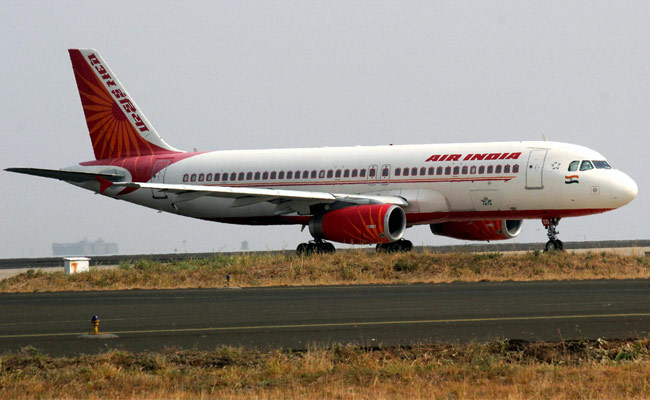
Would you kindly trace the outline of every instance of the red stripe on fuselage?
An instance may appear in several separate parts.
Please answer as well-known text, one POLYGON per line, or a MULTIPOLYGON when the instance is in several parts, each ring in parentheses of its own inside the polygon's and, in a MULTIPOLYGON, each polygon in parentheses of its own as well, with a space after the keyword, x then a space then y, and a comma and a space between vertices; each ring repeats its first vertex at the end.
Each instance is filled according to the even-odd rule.
MULTIPOLYGON (((283 187, 288 188, 296 186, 325 186, 348 185, 369 185, 368 180, 357 180, 351 181, 337 180, 335 181, 304 181, 292 182, 288 181, 264 182, 255 181, 253 182, 230 184, 228 180, 222 184, 218 183, 194 182, 183 182, 182 184, 194 185, 198 183, 199 185, 208 186, 238 187, 257 187, 261 188, 276 187, 283 187)), ((450 178, 428 179, 398 180, 392 180, 386 184, 379 181, 372 183, 372 186, 380 187, 392 184, 437 183, 468 182, 495 181, 502 181, 506 182, 512 180, 515 176, 506 176, 508 177, 462 178, 450 178)))

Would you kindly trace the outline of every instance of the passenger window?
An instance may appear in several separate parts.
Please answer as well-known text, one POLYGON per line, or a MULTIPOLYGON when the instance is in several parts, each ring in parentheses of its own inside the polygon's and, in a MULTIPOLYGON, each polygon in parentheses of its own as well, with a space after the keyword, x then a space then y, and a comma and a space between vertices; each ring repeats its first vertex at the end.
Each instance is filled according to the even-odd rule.
POLYGON ((295 171, 295 179, 300 179, 300 171, 295 171))
POLYGON ((409 176, 409 170, 408 168, 404 168, 403 175, 405 176, 409 176))
POLYGON ((214 179, 215 181, 219 181, 220 179, 220 173, 215 173, 214 175, 214 179))
POLYGON ((519 171, 519 165, 517 164, 513 166, 512 171, 514 173, 518 173, 519 171))
POLYGON ((374 178, 376 174, 376 170, 375 168, 371 168, 370 170, 369 168, 368 174, 370 178, 374 178))
POLYGON ((394 171, 394 175, 396 176, 400 176, 401 174, 401 168, 396 168, 394 171))
POLYGON ((284 179, 285 172, 284 171, 280 171, 278 174, 278 179, 284 179))
POLYGON ((504 173, 510 173, 510 165, 505 165, 504 168, 504 173))
POLYGON ((335 173, 335 177, 338 178, 340 178, 342 173, 343 172, 339 169, 337 169, 335 173))
POLYGON ((324 170, 320 170, 319 173, 319 178, 322 179, 325 177, 325 172, 324 170))
POLYGON ((198 179, 200 182, 204 181, 205 177, 206 176, 202 173, 200 173, 198 179))
POLYGON ((188 182, 189 178, 189 175, 188 174, 184 174, 183 177, 183 182, 188 182))
POLYGON ((287 179, 293 179, 293 171, 287 171, 287 179))
POLYGON ((497 165, 495 169, 495 173, 499 174, 500 172, 501 174, 502 167, 501 165, 497 165))
POLYGON ((421 167, 420 170, 420 175, 422 176, 426 175, 426 169, 425 167, 421 167))
POLYGON ((577 171, 580 163, 580 161, 573 161, 569 164, 568 171, 577 171))
POLYGON ((443 167, 437 167, 437 169, 436 174, 438 175, 442 175, 443 173, 443 167))
POLYGON ((212 175, 213 177, 212 173, 208 173, 206 176, 206 181, 212 181, 212 175))
POLYGON ((197 177, 197 175, 196 174, 192 174, 190 178, 191 183, 192 182, 195 182, 197 177))
POLYGON ((461 167, 458 166, 454 167, 453 171, 453 175, 459 175, 460 169, 460 168, 461 167))
POLYGON ((361 169, 359 172, 359 176, 363 178, 364 177, 366 176, 366 171, 365 169, 361 169))
POLYGON ((449 166, 445 168, 445 175, 451 175, 451 166, 450 168, 449 166))
POLYGON ((327 178, 332 178, 333 176, 333 169, 332 171, 331 169, 327 171, 327 178))
POLYGON ((476 174, 476 170, 477 170, 476 166, 472 166, 470 169, 470 174, 476 174))
POLYGON ((435 170, 434 167, 429 167, 428 171, 428 175, 433 175, 435 174, 435 170))
POLYGON ((309 171, 305 170, 304 169, 302 176, 303 179, 308 179, 309 175, 309 171))
POLYGON ((258 170, 256 173, 255 171, 254 178, 256 180, 260 180, 261 176, 260 172, 258 170))
POLYGON ((353 169, 351 173, 352 178, 353 177, 357 177, 357 169, 353 169))
POLYGON ((262 180, 268 180, 268 177, 269 175, 267 171, 264 171, 262 174, 262 180))
POLYGON ((346 178, 350 176, 350 171, 349 169, 345 169, 343 175, 346 178))
POLYGON ((386 167, 382 169, 382 177, 388 177, 389 173, 389 169, 386 167))
POLYGON ((240 172, 238 176, 238 180, 240 181, 244 180, 245 173, 244 172, 240 172))
POLYGON ((465 175, 468 173, 468 168, 467 166, 463 166, 462 169, 462 174, 465 175))
POLYGON ((593 164, 589 161, 587 160, 583 160, 580 166, 580 171, 584 171, 593 169, 594 168, 593 164))
POLYGON ((228 173, 223 173, 222 178, 222 180, 225 181, 223 182, 228 181, 228 173))
POLYGON ((485 170, 485 166, 479 166, 478 171, 479 174, 484 174, 485 170))
POLYGON ((417 167, 413 167, 412 169, 411 167, 411 174, 412 176, 416 176, 417 174, 417 167))
POLYGON ((236 173, 234 172, 233 171, 230 175, 230 180, 232 181, 236 180, 236 173))
POLYGON ((246 179, 250 181, 250 179, 251 181, 253 177, 253 173, 251 172, 247 172, 246 177, 246 179))
POLYGON ((311 173, 311 177, 312 179, 316 179, 317 177, 317 172, 316 170, 312 170, 311 173))
POLYGON ((275 180, 276 178, 276 171, 272 171, 270 174, 270 178, 271 180, 275 180))
POLYGON ((490 164, 487 168, 487 172, 488 174, 492 174, 493 172, 493 166, 491 165, 490 164))

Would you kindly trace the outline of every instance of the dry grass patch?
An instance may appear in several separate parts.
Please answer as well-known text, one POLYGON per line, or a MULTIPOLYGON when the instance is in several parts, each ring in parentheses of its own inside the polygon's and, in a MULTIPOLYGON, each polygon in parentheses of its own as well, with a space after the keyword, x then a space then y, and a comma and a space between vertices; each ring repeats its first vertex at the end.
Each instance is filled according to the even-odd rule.
POLYGON ((70 358, 53 358, 30 349, 0 356, 0 396, 4 398, 248 398, 328 398, 351 399, 402 398, 546 398, 569 399, 596 398, 618 399, 627 398, 646 398, 650 396, 650 346, 648 340, 547 343, 501 342, 484 344, 450 345, 435 344, 410 347, 364 348, 346 346, 297 352, 274 350, 264 352, 226 347, 207 352, 170 350, 159 353, 139 354, 115 351, 93 356, 86 355, 70 358))
POLYGON ((254 254, 231 256, 216 255, 212 258, 165 263, 143 260, 122 264, 114 270, 93 270, 88 273, 67 276, 62 273, 45 273, 32 271, 0 281, 0 292, 60 291, 65 290, 104 290, 220 287, 226 285, 226 275, 232 276, 232 284, 243 287, 262 286, 288 286, 366 284, 425 283, 492 281, 518 280, 619 279, 650 278, 650 258, 627 256, 606 252, 582 253, 578 254, 558 252, 547 253, 535 252, 513 255, 498 253, 464 253, 444 254, 432 253, 380 254, 359 251, 309 256, 254 254))

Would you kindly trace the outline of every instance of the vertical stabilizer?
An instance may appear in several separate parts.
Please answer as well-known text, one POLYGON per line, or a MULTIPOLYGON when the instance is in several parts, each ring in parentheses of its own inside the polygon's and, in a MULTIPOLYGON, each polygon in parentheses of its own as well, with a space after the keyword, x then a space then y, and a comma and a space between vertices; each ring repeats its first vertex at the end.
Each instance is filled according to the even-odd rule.
POLYGON ((96 50, 92 49, 70 49, 69 52, 87 124, 96 159, 101 159, 138 156, 181 151, 167 144, 158 134, 145 116, 96 50))

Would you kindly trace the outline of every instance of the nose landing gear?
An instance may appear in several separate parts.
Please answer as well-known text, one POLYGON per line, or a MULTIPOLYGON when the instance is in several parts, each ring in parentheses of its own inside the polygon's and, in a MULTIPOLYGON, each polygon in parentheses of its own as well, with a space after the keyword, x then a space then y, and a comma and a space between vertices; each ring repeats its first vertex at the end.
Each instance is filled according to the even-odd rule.
POLYGON ((560 218, 550 218, 548 219, 543 219, 542 222, 547 230, 547 236, 549 239, 545 246, 544 252, 553 251, 563 251, 563 243, 556 236, 560 233, 555 229, 559 223, 560 218))

